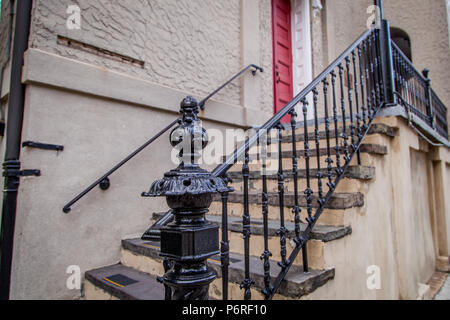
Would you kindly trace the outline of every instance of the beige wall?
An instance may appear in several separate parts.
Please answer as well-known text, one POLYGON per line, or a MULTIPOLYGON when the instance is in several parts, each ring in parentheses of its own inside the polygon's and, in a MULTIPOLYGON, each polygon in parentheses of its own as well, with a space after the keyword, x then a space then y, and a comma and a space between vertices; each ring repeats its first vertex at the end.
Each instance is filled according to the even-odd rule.
MULTIPOLYGON (((34 1, 30 48, 27 52, 23 78, 27 86, 25 113, 22 139, 65 145, 65 150, 59 153, 33 149, 23 149, 21 157, 22 167, 41 169, 42 177, 22 179, 18 199, 11 295, 13 299, 36 299, 73 298, 79 296, 80 291, 66 289, 66 267, 79 264, 82 272, 119 261, 120 239, 140 235, 150 226, 151 213, 168 209, 163 199, 140 198, 141 191, 147 191, 151 183, 176 165, 170 161, 170 149, 167 134, 161 138, 111 177, 111 187, 106 193, 96 188, 74 205, 71 213, 67 215, 61 211, 65 203, 176 117, 181 99, 190 94, 200 99, 248 63, 254 63, 263 67, 267 72, 237 81, 208 103, 206 111, 199 113, 205 128, 223 129, 261 125, 272 113, 271 68, 271 37, 270 20, 258 21, 270 15, 269 1, 244 2, 237 0, 223 1, 154 1, 143 7, 139 2, 119 1, 99 1, 95 3, 64 1, 34 1), (58 35, 144 61, 144 68, 57 44, 58 35), (67 8, 68 4, 80 4, 82 30, 66 29, 67 8), (241 19, 241 14, 257 9, 256 20, 241 19), (253 43, 242 45, 249 35, 254 37, 253 43), (260 35, 251 35, 253 29, 260 35), (258 44, 257 53, 252 45, 258 44)), ((6 97, 9 89, 5 85, 1 96, 6 97)))
POLYGON ((448 241, 446 234, 434 227, 434 222, 438 220, 443 230, 447 230, 450 225, 450 207, 446 201, 448 193, 441 189, 436 181, 443 178, 448 183, 449 171, 440 173, 433 168, 432 163, 436 162, 447 165, 447 171, 450 163, 450 152, 444 147, 433 150, 400 118, 384 118, 376 120, 399 128, 396 138, 383 138, 380 142, 388 147, 388 155, 371 157, 370 163, 363 163, 376 167, 375 178, 363 189, 365 204, 361 210, 345 218, 352 227, 352 234, 344 238, 327 244, 324 254, 326 267, 336 267, 336 275, 334 279, 304 299, 417 299, 420 295, 420 287, 428 282, 438 263, 439 255, 436 250, 447 257, 447 269, 449 252, 444 252, 439 241, 448 241), (370 275, 366 271, 371 264, 380 267, 381 285, 380 289, 370 290, 365 284, 370 275))
MULTIPOLYGON (((237 72, 248 63, 244 57, 242 36, 246 25, 241 23, 242 0, 217 1, 213 0, 159 0, 147 2, 129 1, 117 1, 113 2, 105 0, 95 2, 59 0, 36 1, 33 16, 32 32, 30 42, 32 47, 125 73, 179 90, 189 92, 199 97, 204 97, 237 72), (143 67, 123 63, 57 44, 57 35, 66 37, 139 60, 145 63, 143 67), (79 3, 81 14, 81 30, 70 30, 66 28, 67 6, 79 3)), ((270 20, 264 20, 260 25, 258 15, 251 23, 256 24, 256 34, 251 35, 257 42, 261 40, 261 58, 249 62, 263 66, 267 71, 263 76, 264 88, 269 87, 271 63, 267 50, 272 44, 265 39, 270 40, 270 20)), ((243 88, 237 80, 215 97, 219 101, 235 105, 242 105, 243 88)), ((271 91, 263 90, 256 103, 260 109, 272 111, 271 91)), ((252 0, 256 13, 261 2, 260 18, 267 18, 267 0, 252 0)))
MULTIPOLYGON (((176 165, 170 161, 170 149, 168 133, 111 176, 111 187, 107 192, 96 188, 75 204, 69 214, 62 213, 62 207, 74 196, 167 124, 174 120, 176 109, 163 109, 162 103, 178 103, 184 92, 170 91, 174 96, 163 101, 137 95, 134 91, 146 85, 151 89, 151 85, 139 79, 110 71, 105 71, 93 66, 32 49, 27 52, 24 79, 27 84, 25 113, 22 139, 64 145, 64 152, 57 152, 26 148, 22 150, 21 160, 23 168, 36 168, 42 171, 41 177, 23 177, 19 190, 13 263, 12 299, 69 299, 79 296, 80 292, 66 289, 66 268, 70 265, 79 265, 83 272, 93 268, 118 262, 120 255, 120 240, 132 236, 140 236, 150 224, 152 213, 168 209, 163 199, 141 198, 141 191, 148 191, 150 184, 176 165), (60 77, 53 77, 52 72, 43 73, 50 65, 60 77), (133 86, 127 91, 123 86, 124 81, 133 86), (104 90, 119 92, 116 96, 104 90), (67 77, 61 76, 62 71, 67 72, 67 77)), ((234 126, 211 120, 204 120, 204 128, 226 129, 234 126)), ((219 104, 216 108, 230 112, 230 106, 219 104)))
POLYGON ((0 67, 1 65, 2 67, 6 60, 7 54, 8 43, 10 19, 10 1, 2 1, 1 5, 0 30, 0 67))

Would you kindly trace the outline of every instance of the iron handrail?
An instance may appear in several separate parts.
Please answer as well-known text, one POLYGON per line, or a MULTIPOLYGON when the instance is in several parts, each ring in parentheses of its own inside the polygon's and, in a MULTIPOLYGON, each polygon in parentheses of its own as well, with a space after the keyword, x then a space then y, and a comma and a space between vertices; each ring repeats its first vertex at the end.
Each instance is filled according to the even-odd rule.
MULTIPOLYGON (((359 151, 363 139, 371 127, 373 119, 384 104, 380 99, 381 79, 377 80, 379 71, 377 63, 379 56, 375 43, 371 46, 372 36, 374 43, 377 36, 376 30, 368 29, 317 77, 251 136, 246 139, 244 144, 236 149, 233 154, 213 170, 212 176, 226 178, 226 173, 242 156, 244 160, 242 171, 244 182, 244 200, 243 231, 246 251, 245 256, 245 278, 240 287, 245 288, 244 299, 251 299, 250 287, 253 282, 249 274, 249 250, 250 222, 248 189, 249 167, 249 149, 262 138, 265 133, 274 128, 278 128, 279 154, 278 185, 279 189, 280 213, 281 224, 279 229, 282 261, 277 264, 282 268, 272 285, 270 285, 270 273, 268 269, 268 258, 270 254, 267 247, 261 258, 265 257, 265 288, 263 292, 266 299, 271 299, 278 289, 298 254, 303 248, 303 265, 305 272, 308 272, 306 245, 310 238, 313 229, 324 208, 330 200, 339 182, 344 175, 352 159, 359 151), (307 172, 307 188, 304 192, 307 196, 308 208, 307 228, 300 234, 298 204, 296 204, 296 246, 287 259, 286 254, 286 245, 285 241, 286 229, 284 225, 284 177, 283 177, 281 144, 282 140, 281 129, 282 131, 281 121, 286 115, 291 114, 291 126, 295 127, 296 112, 294 111, 297 104, 303 103, 303 114, 306 120, 307 112, 307 95, 313 93, 315 113, 316 139, 318 139, 317 106, 317 87, 321 84, 325 85, 324 94, 326 94, 328 84, 327 80, 330 75, 334 76, 334 70, 339 67, 339 72, 342 90, 343 63, 345 63, 349 72, 350 57, 355 58, 355 49, 361 50, 361 46, 364 42, 364 48, 368 40, 371 52, 365 59, 370 60, 371 72, 373 77, 372 88, 367 87, 367 91, 372 90, 374 100, 370 107, 373 113, 368 115, 369 122, 360 129, 358 123, 358 136, 361 129, 361 134, 357 142, 355 138, 355 129, 351 106, 351 96, 349 92, 350 106, 350 136, 345 135, 345 122, 344 105, 342 105, 344 133, 345 164, 341 167, 338 163, 337 178, 333 183, 330 179, 328 192, 323 196, 320 181, 319 202, 320 206, 313 216, 312 213, 312 203, 309 176, 307 172), (347 139, 351 137, 351 147, 347 143, 347 139)), ((306 170, 309 172, 309 149, 307 125, 304 124, 306 170)), ((295 138, 293 138, 293 170, 297 172, 297 159, 295 143, 295 138)), ((327 149, 329 164, 327 169, 331 178, 331 149, 328 143, 327 149)), ((222 214, 224 225, 226 222, 227 211, 223 210, 222 214)), ((221 198, 226 209, 227 194, 221 198)), ((264 193, 263 198, 267 206, 267 189, 264 193)), ((326 131, 329 136, 329 124, 327 119, 326 131)), ((350 75, 347 75, 348 87, 350 88, 350 75)), ((226 267, 224 263, 222 272, 226 274, 226 267)), ((317 152, 319 153, 318 141, 316 141, 317 152)), ((298 196, 297 188, 295 194, 296 200, 298 196)), ((227 252, 223 252, 223 256, 227 257, 227 252)), ((294 181, 297 179, 297 173, 295 173, 294 181)), ((369 71, 366 68, 367 78, 369 71)), ((223 283, 223 288, 228 284, 223 283)), ((336 122, 336 110, 334 116, 336 122)), ((264 238, 268 236, 266 231, 264 238)), ((228 249, 228 243, 224 244, 228 249)), ((357 122, 360 117, 356 116, 357 122)), ((352 64, 355 66, 355 59, 352 64)), ((345 96, 341 93, 341 97, 345 96)))
POLYGON ((419 72, 413 64, 412 62, 402 51, 395 43, 391 38, 391 45, 392 47, 401 57, 408 65, 417 77, 425 84, 427 80, 423 75, 421 72, 419 72))
MULTIPOLYGON (((71 206, 81 199, 85 195, 98 185, 102 186, 104 184, 106 190, 109 186, 109 176, 112 174, 126 163, 143 150, 171 128, 181 120, 178 118, 175 120, 166 127, 160 131, 141 146, 116 165, 106 173, 99 178, 74 198, 66 204, 63 208, 63 213, 69 213, 71 210, 71 206)), ((216 94, 233 81, 241 76, 248 70, 253 67, 256 70, 252 70, 252 74, 255 75, 258 69, 261 73, 264 69, 254 64, 250 64, 236 74, 229 80, 223 84, 202 100, 200 101, 199 105, 203 111, 205 108, 205 104, 210 98, 216 94)))
POLYGON ((105 174, 103 175, 93 183, 74 198, 63 207, 63 212, 68 214, 71 210, 71 206, 79 200, 90 191, 98 185, 105 181, 109 176, 121 167, 140 152, 166 132, 179 122, 179 118, 176 119, 166 127, 160 131, 154 136, 116 165, 105 174))
MULTIPOLYGON (((430 81, 427 77, 427 73, 425 74, 419 72, 408 58, 395 43, 391 39, 392 50, 398 55, 402 62, 408 65, 410 76, 418 80, 420 85, 424 91, 429 91, 429 99, 422 101, 423 105, 427 108, 426 112, 418 107, 409 102, 409 109, 420 118, 426 122, 442 136, 448 140, 447 120, 446 119, 447 109, 436 93, 430 85, 430 81), (445 125, 435 128, 436 124, 434 122, 435 117, 445 125)), ((398 96, 402 97, 401 88, 396 88, 397 94, 398 96)), ((421 99, 420 95, 415 98, 421 99)))
POLYGON ((216 94, 233 81, 241 76, 248 70, 251 68, 255 68, 252 71, 253 76, 255 75, 258 70, 263 73, 264 69, 254 64, 249 64, 248 66, 243 69, 235 75, 206 97, 202 100, 198 104, 201 110, 205 110, 205 103, 212 97, 216 94))
POLYGON ((263 133, 275 127, 291 110, 294 107, 300 102, 321 82, 340 64, 352 51, 356 49, 361 42, 367 38, 367 36, 371 34, 373 30, 370 29, 366 31, 351 45, 331 64, 307 86, 278 112, 262 126, 258 129, 254 135, 249 138, 247 143, 236 150, 232 155, 228 157, 224 163, 219 165, 213 170, 212 174, 217 177, 222 176, 234 165, 235 159, 239 159, 244 155, 246 148, 251 147, 262 137, 263 133))

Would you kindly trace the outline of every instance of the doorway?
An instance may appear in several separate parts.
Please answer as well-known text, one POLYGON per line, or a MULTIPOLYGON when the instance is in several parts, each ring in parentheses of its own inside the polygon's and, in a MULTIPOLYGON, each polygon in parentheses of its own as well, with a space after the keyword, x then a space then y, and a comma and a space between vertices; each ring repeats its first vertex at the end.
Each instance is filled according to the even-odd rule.
MULTIPOLYGON (((312 81, 312 67, 311 46, 309 0, 272 0, 272 22, 273 44, 273 61, 274 105, 274 114, 280 110, 296 95, 307 85, 312 81)), ((301 109, 301 105, 297 107, 298 120, 302 120, 303 116, 301 109)), ((289 122, 291 117, 287 116, 281 120, 284 123, 289 122)), ((311 113, 308 110, 308 119, 311 113)))

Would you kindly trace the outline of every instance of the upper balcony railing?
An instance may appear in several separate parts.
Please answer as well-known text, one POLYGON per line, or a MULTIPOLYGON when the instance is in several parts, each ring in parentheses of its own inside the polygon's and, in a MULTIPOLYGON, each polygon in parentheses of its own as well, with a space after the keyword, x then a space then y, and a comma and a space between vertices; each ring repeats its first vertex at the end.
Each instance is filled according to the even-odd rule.
POLYGON ((447 109, 431 87, 431 82, 428 76, 428 70, 426 69, 421 73, 416 69, 412 63, 395 43, 391 40, 393 64, 393 73, 395 85, 395 93, 399 99, 399 103, 405 106, 416 116, 422 120, 433 129, 441 136, 448 140, 447 109))

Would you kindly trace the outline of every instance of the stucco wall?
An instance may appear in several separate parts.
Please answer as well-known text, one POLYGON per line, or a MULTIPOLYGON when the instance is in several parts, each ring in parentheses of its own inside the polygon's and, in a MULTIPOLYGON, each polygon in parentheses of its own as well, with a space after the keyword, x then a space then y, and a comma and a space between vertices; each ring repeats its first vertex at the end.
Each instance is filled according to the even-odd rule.
MULTIPOLYGON (((35 1, 33 15, 32 31, 30 40, 32 47, 41 49, 61 55, 137 76, 159 84, 186 91, 201 96, 208 94, 241 68, 240 57, 240 0, 219 1, 209 0, 197 0, 113 1, 104 0, 98 1, 46 0, 35 1), (146 62, 143 68, 132 66, 56 44, 56 35, 61 35, 146 62), (66 26, 66 21, 69 16, 66 12, 68 5, 79 5, 81 12, 81 30, 69 30, 66 26)), ((233 84, 220 94, 218 99, 236 105, 240 104, 240 85, 233 84)))
POLYGON ((5 62, 7 55, 8 43, 10 23, 11 19, 10 14, 10 2, 8 1, 2 1, 1 5, 0 30, 0 67, 1 65, 2 67, 5 62))
MULTIPOLYGON (((32 82, 27 86, 23 139, 64 145, 64 152, 57 152, 26 148, 21 151, 22 168, 36 168, 42 171, 41 177, 27 177, 22 179, 18 197, 11 294, 12 299, 70 299, 79 297, 81 291, 67 289, 66 281, 69 276, 65 271, 70 264, 80 266, 82 273, 93 268, 119 262, 121 239, 140 236, 150 225, 152 213, 167 210, 164 199, 141 198, 141 191, 147 191, 154 180, 162 177, 163 173, 177 166, 170 159, 171 148, 166 134, 111 176, 111 187, 106 192, 96 188, 75 204, 69 214, 62 213, 62 208, 68 201, 139 146, 175 117, 173 113, 127 102, 39 84, 32 82)), ((203 121, 204 127, 222 130, 232 127, 211 121, 203 121)), ((214 165, 204 167, 211 169, 214 165)))
MULTIPOLYGON (((362 164, 375 167, 375 177, 359 191, 364 193, 364 206, 361 210, 345 217, 346 223, 352 226, 352 234, 344 238, 327 244, 324 254, 326 267, 336 267, 336 277, 304 299, 417 299, 420 294, 420 287, 427 283, 434 271, 438 258, 435 254, 434 236, 447 241, 445 234, 432 228, 433 221, 439 220, 444 230, 450 226, 450 209, 449 205, 435 206, 432 201, 444 201, 448 194, 441 194, 441 189, 434 189, 433 177, 432 160, 450 164, 450 154, 445 146, 433 150, 411 129, 403 119, 391 117, 375 120, 398 128, 397 136, 392 139, 384 137, 381 139, 375 136, 368 137, 367 144, 372 139, 387 146, 388 154, 384 156, 372 156, 362 164), (371 273, 366 272, 368 266, 375 266, 379 267, 380 285, 379 289, 367 288, 366 283, 371 273)), ((435 178, 448 179, 444 173, 435 174, 435 178)), ((446 256, 448 269, 448 252, 443 252, 446 256)))

